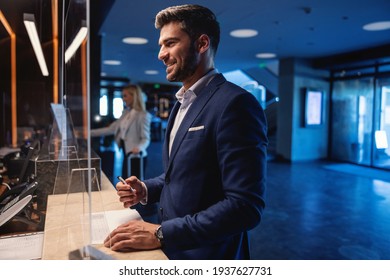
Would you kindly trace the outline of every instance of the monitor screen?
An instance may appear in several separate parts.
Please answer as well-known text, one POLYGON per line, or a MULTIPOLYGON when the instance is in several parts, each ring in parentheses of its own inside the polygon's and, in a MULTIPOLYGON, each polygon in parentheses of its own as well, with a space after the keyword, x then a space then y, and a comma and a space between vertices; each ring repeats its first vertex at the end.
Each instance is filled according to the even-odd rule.
POLYGON ((323 121, 323 92, 319 90, 308 89, 306 90, 305 107, 305 126, 321 125, 323 121))

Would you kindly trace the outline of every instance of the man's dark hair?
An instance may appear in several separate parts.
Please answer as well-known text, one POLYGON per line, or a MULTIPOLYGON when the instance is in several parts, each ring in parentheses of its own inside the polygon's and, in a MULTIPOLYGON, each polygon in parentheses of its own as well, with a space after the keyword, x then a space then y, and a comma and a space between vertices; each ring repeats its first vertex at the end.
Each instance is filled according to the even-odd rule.
POLYGON ((171 22, 179 22, 183 31, 187 33, 193 42, 199 38, 202 34, 206 34, 210 39, 211 45, 214 55, 216 54, 218 48, 220 37, 220 27, 215 15, 212 11, 205 7, 197 5, 185 5, 175 6, 169 7, 161 11, 156 15, 155 26, 157 29, 161 29, 165 25, 171 22))

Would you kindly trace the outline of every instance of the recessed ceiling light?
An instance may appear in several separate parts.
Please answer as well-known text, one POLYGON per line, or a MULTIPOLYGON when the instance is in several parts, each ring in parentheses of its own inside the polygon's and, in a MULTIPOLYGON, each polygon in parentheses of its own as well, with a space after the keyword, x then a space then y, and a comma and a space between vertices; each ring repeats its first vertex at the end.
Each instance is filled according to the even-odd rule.
POLYGON ((232 31, 231 30, 230 34, 232 37, 243 38, 247 38, 256 36, 258 33, 259 32, 253 29, 237 29, 232 31))
POLYGON ((126 37, 122 39, 122 42, 128 44, 137 44, 135 45, 147 44, 148 42, 149 41, 145 38, 137 37, 126 37))
POLYGON ((120 65, 121 63, 121 61, 115 60, 104 60, 103 63, 107 65, 120 65))
POLYGON ((145 74, 150 75, 157 75, 159 72, 156 70, 147 70, 146 69, 145 74))
POLYGON ((257 59, 258 58, 267 59, 275 58, 276 56, 276 54, 274 53, 260 53, 256 54, 257 59))
POLYGON ((380 31, 390 29, 390 21, 382 21, 380 22, 375 22, 367 24, 363 26, 363 29, 367 31, 380 31))

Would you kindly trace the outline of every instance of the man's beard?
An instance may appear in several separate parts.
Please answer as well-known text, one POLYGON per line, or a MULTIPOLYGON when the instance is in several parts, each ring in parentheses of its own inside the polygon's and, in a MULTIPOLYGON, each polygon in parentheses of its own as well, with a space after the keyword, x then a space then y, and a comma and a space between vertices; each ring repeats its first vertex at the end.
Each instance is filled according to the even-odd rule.
POLYGON ((170 77, 167 76, 167 80, 171 82, 181 82, 185 80, 189 77, 194 74, 198 65, 197 58, 197 53, 194 44, 191 44, 188 54, 182 62, 181 68, 177 69, 175 73, 170 77))

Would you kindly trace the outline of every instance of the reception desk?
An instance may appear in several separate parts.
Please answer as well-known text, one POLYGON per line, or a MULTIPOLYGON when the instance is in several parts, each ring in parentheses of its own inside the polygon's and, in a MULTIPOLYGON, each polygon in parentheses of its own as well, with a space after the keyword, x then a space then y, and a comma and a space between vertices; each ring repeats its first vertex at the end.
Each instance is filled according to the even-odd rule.
MULTIPOLYGON (((88 229, 80 224, 80 213, 88 209, 90 200, 93 206, 92 213, 96 212, 105 211, 122 210, 123 207, 119 200, 115 190, 111 183, 102 172, 101 184, 103 189, 99 192, 92 192, 90 197, 85 193, 76 193, 52 195, 48 196, 43 246, 42 259, 47 260, 64 260, 69 259, 70 252, 82 248, 83 244, 86 245, 85 240, 88 229)), ((163 252, 159 249, 155 250, 136 250, 129 252, 116 252, 100 244, 92 246, 115 259, 154 260, 166 260, 167 258, 163 252)))

